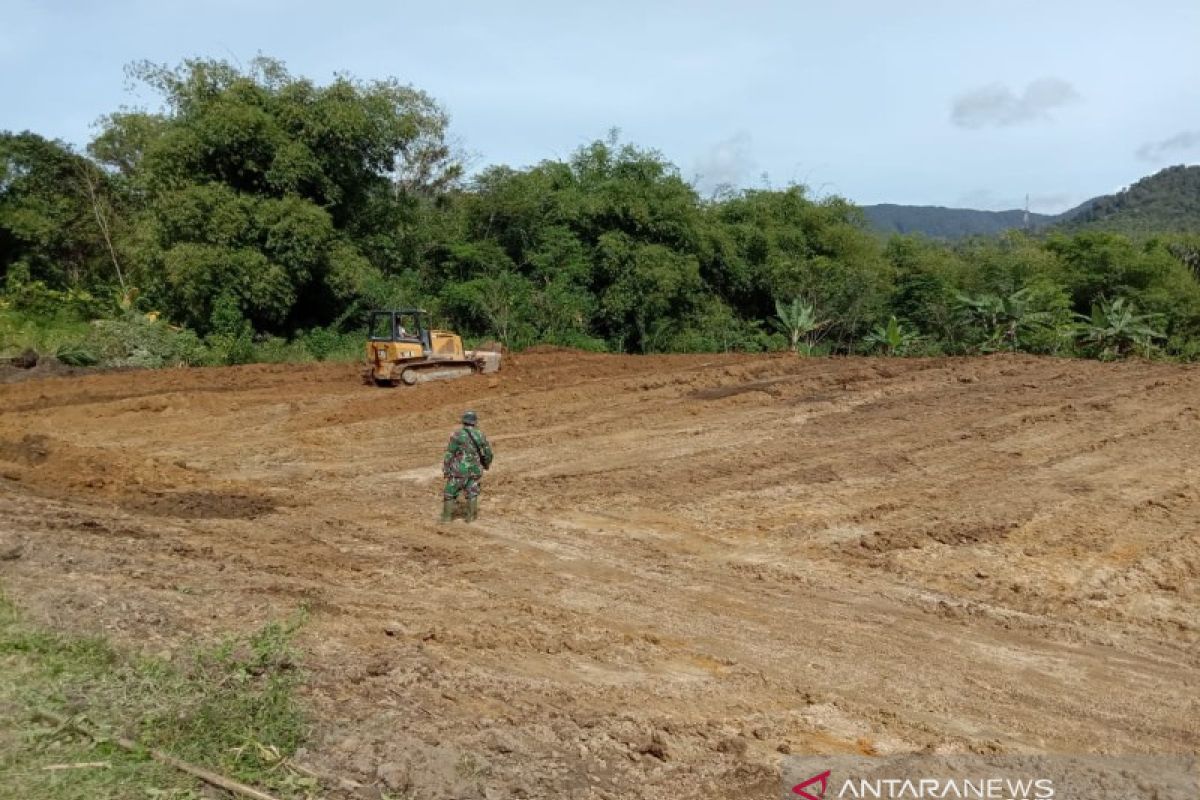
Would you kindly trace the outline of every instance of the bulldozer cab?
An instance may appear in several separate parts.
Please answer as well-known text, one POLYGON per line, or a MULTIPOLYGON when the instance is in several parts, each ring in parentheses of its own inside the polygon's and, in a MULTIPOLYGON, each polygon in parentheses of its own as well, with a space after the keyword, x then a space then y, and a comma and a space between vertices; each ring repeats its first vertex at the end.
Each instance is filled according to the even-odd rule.
POLYGON ((427 354, 431 348, 430 334, 426 322, 426 312, 418 309, 402 309, 393 311, 373 311, 370 315, 368 333, 371 342, 394 342, 419 343, 427 354))

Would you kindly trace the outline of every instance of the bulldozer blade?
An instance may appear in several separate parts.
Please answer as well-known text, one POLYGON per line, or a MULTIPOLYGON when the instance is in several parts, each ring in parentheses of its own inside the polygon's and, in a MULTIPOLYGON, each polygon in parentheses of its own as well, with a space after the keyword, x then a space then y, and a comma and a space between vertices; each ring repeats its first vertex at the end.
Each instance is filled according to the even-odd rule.
POLYGON ((403 370, 400 375, 400 380, 406 385, 412 385, 440 380, 450 380, 471 375, 477 370, 469 365, 447 365, 445 366, 410 367, 403 370))

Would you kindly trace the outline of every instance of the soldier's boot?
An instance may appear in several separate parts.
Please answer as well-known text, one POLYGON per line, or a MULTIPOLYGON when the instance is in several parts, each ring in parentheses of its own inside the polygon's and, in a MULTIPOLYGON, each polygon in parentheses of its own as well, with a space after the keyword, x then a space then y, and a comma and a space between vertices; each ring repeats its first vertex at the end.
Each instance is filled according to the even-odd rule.
POLYGON ((466 522, 474 522, 478 516, 479 502, 479 497, 468 498, 467 507, 465 517, 466 522))
POLYGON ((451 499, 444 499, 440 522, 451 522, 455 505, 455 500, 451 499))

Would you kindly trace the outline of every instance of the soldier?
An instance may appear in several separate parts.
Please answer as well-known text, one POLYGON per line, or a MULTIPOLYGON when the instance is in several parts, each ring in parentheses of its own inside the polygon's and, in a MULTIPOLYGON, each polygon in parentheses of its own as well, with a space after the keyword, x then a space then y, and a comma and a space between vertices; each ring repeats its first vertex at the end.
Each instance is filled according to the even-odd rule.
POLYGON ((443 460, 443 474, 445 481, 441 521, 446 522, 451 520, 456 501, 460 494, 465 494, 467 505, 465 520, 469 522, 474 521, 478 514, 480 483, 484 471, 489 469, 493 459, 493 452, 484 433, 477 428, 477 414, 473 411, 466 411, 462 417, 463 427, 451 436, 443 460))

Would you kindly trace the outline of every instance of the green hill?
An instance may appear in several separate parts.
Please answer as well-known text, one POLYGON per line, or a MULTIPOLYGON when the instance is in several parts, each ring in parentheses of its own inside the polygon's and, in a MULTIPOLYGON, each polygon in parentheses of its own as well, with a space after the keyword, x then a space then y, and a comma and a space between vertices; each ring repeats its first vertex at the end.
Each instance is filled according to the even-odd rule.
MULTIPOLYGON (((974 235, 990 235, 1025 226, 1025 212, 1021 210, 991 211, 951 208, 936 206, 912 206, 892 204, 880 204, 862 207, 872 228, 882 233, 920 233, 934 238, 956 239, 974 235)), ((1029 213, 1029 225, 1033 228, 1041 228, 1056 221, 1058 217, 1041 214, 1029 213)))
MULTIPOLYGON (((1034 231, 1055 227, 1071 231, 1091 229, 1111 231, 1134 236, 1158 233, 1200 232, 1200 166, 1180 166, 1167 168, 1140 180, 1120 192, 1093 198, 1059 215, 1029 214, 1028 227, 1034 231)), ((920 233, 930 237, 951 240, 976 235, 991 235, 1025 227, 1024 212, 1020 210, 992 211, 925 206, 881 204, 862 207, 872 228, 882 233, 920 233)))
POLYGON ((1200 232, 1200 166, 1180 166, 1167 168, 1140 180, 1119 193, 1094 198, 1060 216, 1062 227, 1070 229, 1100 229, 1131 235, 1176 232, 1200 232))

